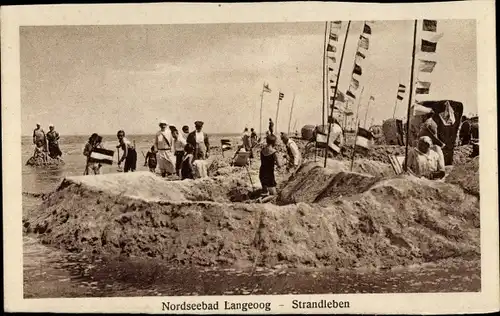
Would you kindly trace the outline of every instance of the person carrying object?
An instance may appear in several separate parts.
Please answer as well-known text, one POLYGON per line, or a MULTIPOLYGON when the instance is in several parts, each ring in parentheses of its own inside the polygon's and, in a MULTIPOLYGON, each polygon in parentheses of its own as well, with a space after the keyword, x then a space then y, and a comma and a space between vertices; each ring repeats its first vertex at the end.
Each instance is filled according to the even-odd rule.
POLYGON ((285 144, 287 151, 287 160, 288 162, 286 166, 287 171, 292 172, 294 172, 301 165, 302 161, 302 159, 300 151, 297 145, 293 140, 289 138, 287 134, 283 133, 281 133, 281 139, 284 144, 285 144))
POLYGON ((125 137, 125 131, 121 130, 117 132, 117 137, 119 141, 119 145, 116 146, 116 148, 120 148, 123 150, 123 154, 118 163, 118 167, 121 168, 121 163, 125 161, 123 172, 134 172, 136 169, 137 158, 137 154, 135 148, 131 142, 125 137))
POLYGON ((102 148, 101 145, 102 141, 102 137, 97 134, 98 133, 93 133, 89 138, 84 148, 83 155, 87 157, 86 166, 84 173, 84 175, 89 175, 91 171, 96 175, 102 174, 101 173, 101 169, 102 165, 100 163, 94 162, 90 162, 90 158, 92 151, 97 148, 102 148))

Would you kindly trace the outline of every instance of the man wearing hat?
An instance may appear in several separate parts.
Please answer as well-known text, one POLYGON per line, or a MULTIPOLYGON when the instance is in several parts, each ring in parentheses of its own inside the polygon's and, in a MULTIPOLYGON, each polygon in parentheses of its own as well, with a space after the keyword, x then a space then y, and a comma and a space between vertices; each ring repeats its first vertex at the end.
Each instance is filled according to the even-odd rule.
POLYGON ((157 159, 158 167, 163 178, 164 177, 175 173, 175 166, 173 162, 172 147, 173 141, 171 133, 167 128, 168 124, 164 119, 159 122, 160 129, 155 136, 155 147, 157 151, 157 159))
POLYGON ((43 130, 40 123, 36 123, 36 127, 33 132, 33 144, 35 144, 35 146, 38 142, 42 142, 44 144, 43 147, 46 152, 47 150, 47 145, 45 132, 43 130))
POLYGON ((195 121, 195 131, 191 132, 187 138, 187 143, 192 145, 195 149, 194 154, 194 160, 199 159, 203 160, 208 158, 210 146, 209 145, 209 139, 207 134, 202 131, 203 125, 204 123, 201 121, 195 121))
POLYGON ((58 157, 62 156, 62 153, 60 149, 58 144, 59 136, 58 132, 56 132, 53 124, 49 124, 49 131, 46 136, 48 144, 48 146, 49 156, 54 159, 58 158, 58 157))
POLYGON ((432 143, 429 149, 434 151, 438 154, 440 161, 443 165, 445 165, 444 158, 444 154, 442 148, 445 144, 439 137, 437 130, 438 128, 436 123, 432 117, 430 117, 423 123, 420 129, 418 137, 420 138, 426 136, 432 141, 432 143))

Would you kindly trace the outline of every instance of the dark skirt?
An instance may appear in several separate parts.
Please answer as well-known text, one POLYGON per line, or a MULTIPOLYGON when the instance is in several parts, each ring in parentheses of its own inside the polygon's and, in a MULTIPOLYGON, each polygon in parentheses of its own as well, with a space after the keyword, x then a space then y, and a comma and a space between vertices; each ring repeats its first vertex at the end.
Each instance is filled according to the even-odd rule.
POLYGON ((276 153, 272 154, 273 155, 266 156, 261 153, 261 166, 259 172, 259 177, 262 187, 276 187, 277 183, 276 182, 274 173, 274 169, 276 158, 276 153))
POLYGON ((181 165, 182 167, 182 162, 184 154, 184 151, 177 151, 175 152, 176 162, 176 172, 179 176, 180 175, 181 165))
POLYGON ((181 166, 181 176, 182 180, 187 179, 194 179, 193 166, 191 165, 190 164, 188 159, 186 159, 182 161, 181 166))
POLYGON ((56 158, 62 156, 62 153, 60 149, 58 144, 56 143, 50 143, 48 144, 49 156, 52 158, 56 158))
POLYGON ((132 172, 136 170, 137 154, 135 149, 128 149, 128 151, 127 156, 125 160, 124 171, 125 172, 131 171, 132 172))

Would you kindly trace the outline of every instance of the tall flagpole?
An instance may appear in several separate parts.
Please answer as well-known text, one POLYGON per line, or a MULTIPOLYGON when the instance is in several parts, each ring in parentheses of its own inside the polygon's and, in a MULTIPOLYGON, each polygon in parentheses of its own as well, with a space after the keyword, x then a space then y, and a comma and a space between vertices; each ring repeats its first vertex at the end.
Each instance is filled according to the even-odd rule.
POLYGON ((277 91, 279 92, 278 95, 277 109, 276 114, 275 125, 274 134, 277 135, 278 135, 278 117, 280 102, 281 98, 280 97, 281 92, 277 91))
POLYGON ((364 91, 364 87, 363 85, 362 89, 358 103, 356 113, 355 123, 358 124, 357 122, 358 122, 359 109, 360 109, 361 102, 364 91))
POLYGON ((290 134, 290 130, 292 118, 293 110, 294 106, 295 94, 293 96, 291 108, 290 113, 288 128, 288 134, 290 134))
POLYGON ((396 111, 398 98, 396 98, 396 99, 393 112, 393 120, 395 117, 395 113, 396 111))
MULTIPOLYGON (((345 49, 346 44, 351 21, 349 20, 347 27, 343 46, 337 76, 337 81, 333 95, 334 101, 333 99, 333 104, 335 104, 335 101, 337 94, 338 87, 343 60, 345 49)), ((328 130, 327 141, 325 149, 325 153, 324 166, 326 168, 327 161, 328 155, 329 143, 331 132, 331 117, 333 117, 333 113, 334 107, 333 105, 331 108, 330 114, 328 118, 328 130)))
POLYGON ((264 88, 264 84, 262 90, 261 94, 261 98, 260 111, 260 118, 259 133, 259 137, 263 136, 262 135, 262 116, 263 102, 264 88))
POLYGON ((326 79, 326 48, 328 24, 328 20, 325 23, 325 32, 323 58, 323 94, 322 113, 322 125, 326 124, 325 123, 325 112, 326 106, 325 99, 325 94, 327 94, 327 87, 324 85, 327 84, 326 79))
POLYGON ((410 124, 411 106, 413 90, 414 70, 415 55, 416 47, 417 20, 415 20, 414 25, 414 37, 412 55, 412 59, 410 75, 410 90, 409 94, 407 114, 406 139, 405 157, 404 166, 404 172, 408 171, 407 161, 408 157, 409 136, 410 124))
POLYGON ((366 128, 366 123, 367 117, 369 110, 371 100, 372 102, 372 97, 370 97, 368 102, 367 107, 365 114, 363 128, 366 128))

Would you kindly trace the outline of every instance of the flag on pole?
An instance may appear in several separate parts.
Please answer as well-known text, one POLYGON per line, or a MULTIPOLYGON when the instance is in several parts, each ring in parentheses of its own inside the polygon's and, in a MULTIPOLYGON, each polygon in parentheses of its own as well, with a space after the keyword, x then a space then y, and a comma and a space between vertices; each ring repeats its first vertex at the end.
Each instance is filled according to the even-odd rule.
POLYGON ((362 71, 361 67, 357 64, 355 64, 353 71, 353 73, 358 75, 360 76, 362 75, 362 71))
POLYGON ((340 29, 341 27, 342 21, 332 21, 331 24, 331 28, 334 29, 340 29))
POLYGON ((372 96, 370 96, 370 100, 374 100, 373 101, 376 99, 372 96))
POLYGON ((370 148, 370 143, 373 138, 373 136, 371 132, 363 128, 359 127, 358 126, 357 137, 356 135, 355 145, 366 149, 370 148))
POLYGON ((336 52, 336 47, 334 45, 328 44, 327 49, 328 52, 336 52))
POLYGON ((329 37, 330 39, 330 40, 334 41, 338 41, 338 35, 334 33, 330 33, 329 37))
POLYGON ((365 59, 365 55, 361 54, 363 53, 357 52, 355 56, 355 63, 358 64, 362 64, 363 60, 365 59))
POLYGON ((436 51, 437 42, 432 42, 422 39, 421 42, 421 51, 423 52, 427 52, 432 53, 436 51))
POLYGON ((358 43, 358 47, 365 48, 363 49, 368 50, 369 48, 369 39, 366 37, 362 35, 361 35, 358 43))
POLYGON ((407 90, 406 89, 405 85, 401 84, 399 84, 398 89, 398 93, 403 93, 407 90))
POLYGON ((404 97, 398 94, 397 97, 398 100, 403 100, 404 98, 404 97))
POLYGON ((227 139, 221 139, 221 147, 222 151, 226 151, 231 149, 232 148, 231 144, 231 140, 227 139))
POLYGON ((282 100, 284 96, 284 94, 280 92, 279 95, 279 100, 282 100))
POLYGON ((328 69, 329 71, 333 71, 335 70, 331 67, 329 67, 328 69))
POLYGON ((436 32, 437 30, 437 21, 435 20, 425 20, 424 18, 423 23, 423 31, 436 32))
POLYGON ((416 94, 429 94, 430 87, 431 83, 430 82, 418 81, 417 82, 416 94))
POLYGON ((432 72, 437 63, 436 61, 422 60, 421 58, 419 66, 419 71, 428 73, 432 72))
POLYGON ((336 63, 336 59, 335 56, 328 56, 328 58, 332 60, 333 63, 336 63))
POLYGON ((353 77, 352 79, 351 77, 351 82, 350 87, 353 87, 353 90, 357 90, 359 87, 359 81, 353 77))
POLYGON ((346 95, 354 99, 356 98, 354 94, 349 90, 347 90, 346 93, 346 95))
POLYGON ((270 93, 273 91, 269 88, 269 84, 264 84, 263 89, 264 92, 270 93))
POLYGON ((363 33, 367 34, 371 34, 371 27, 365 23, 364 25, 363 32, 363 33))
POLYGON ((114 151, 101 148, 94 148, 91 153, 88 161, 91 163, 99 163, 103 164, 112 165, 113 161, 114 151))

